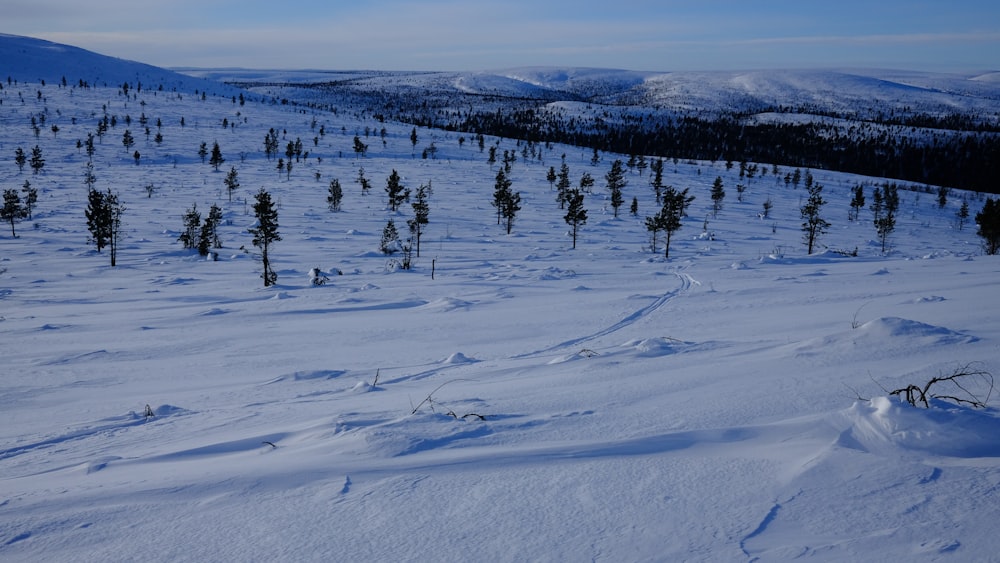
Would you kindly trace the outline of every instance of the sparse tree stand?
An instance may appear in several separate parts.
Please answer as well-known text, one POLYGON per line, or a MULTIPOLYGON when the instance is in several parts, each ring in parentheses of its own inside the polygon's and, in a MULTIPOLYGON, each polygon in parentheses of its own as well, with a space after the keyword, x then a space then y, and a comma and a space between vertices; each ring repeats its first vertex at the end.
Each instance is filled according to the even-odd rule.
POLYGON ((568 193, 567 201, 568 205, 568 209, 564 219, 571 228, 573 247, 574 250, 576 248, 577 238, 579 227, 585 224, 587 220, 587 211, 584 207, 584 194, 579 190, 573 190, 568 193))
POLYGON ((975 217, 975 221, 978 226, 977 234, 984 239, 984 249, 988 255, 997 255, 1000 251, 1000 200, 996 200, 992 198, 987 198, 983 208, 975 217))
POLYGON ((269 251, 272 243, 282 240, 278 231, 278 217, 269 193, 262 187, 255 195, 254 212, 257 219, 257 225, 247 230, 253 235, 252 244, 260 249, 263 270, 262 275, 265 287, 275 284, 277 280, 277 274, 271 268, 269 251))
POLYGON ((820 211, 825 202, 821 196, 822 186, 817 183, 811 183, 808 188, 809 196, 806 202, 800 210, 801 216, 803 220, 802 227, 806 244, 808 249, 807 253, 812 254, 816 243, 820 235, 826 232, 830 225, 830 223, 820 217, 820 211))

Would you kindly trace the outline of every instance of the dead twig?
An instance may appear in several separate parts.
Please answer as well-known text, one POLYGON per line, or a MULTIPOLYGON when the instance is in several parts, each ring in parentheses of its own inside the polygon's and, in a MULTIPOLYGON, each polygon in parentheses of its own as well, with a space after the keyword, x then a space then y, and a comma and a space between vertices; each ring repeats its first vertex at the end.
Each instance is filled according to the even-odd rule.
POLYGON ((969 363, 954 370, 951 374, 933 377, 922 387, 912 384, 890 391, 889 395, 902 397, 913 406, 918 406, 919 402, 926 408, 930 407, 929 403, 930 399, 948 400, 959 404, 967 404, 976 408, 985 408, 994 388, 994 379, 992 374, 985 370, 975 368, 969 363), (959 394, 932 394, 931 390, 936 384, 950 384, 962 392, 959 394), (984 384, 986 388, 985 392, 970 390, 965 378, 977 379, 984 384))

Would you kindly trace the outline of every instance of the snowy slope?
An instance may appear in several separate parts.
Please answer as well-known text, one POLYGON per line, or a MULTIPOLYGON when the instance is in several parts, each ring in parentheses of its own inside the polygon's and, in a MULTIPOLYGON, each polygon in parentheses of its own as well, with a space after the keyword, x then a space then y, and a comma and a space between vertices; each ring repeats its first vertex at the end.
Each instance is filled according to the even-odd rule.
POLYGON ((27 82, 45 82, 56 84, 64 79, 70 84, 79 84, 81 80, 92 86, 115 87, 127 82, 134 87, 138 84, 144 84, 146 88, 173 91, 193 92, 197 90, 218 93, 234 93, 234 89, 226 87, 215 81, 199 79, 142 63, 102 55, 76 47, 34 38, 0 33, 0 72, 5 80, 10 79, 27 82))
MULTIPOLYGON (((1000 412, 941 403, 926 411, 900 403, 885 392, 966 366, 997 374, 1000 332, 995 295, 1000 262, 983 254, 973 226, 954 224, 963 197, 975 214, 982 199, 955 190, 942 210, 933 194, 904 190, 890 252, 883 254, 867 211, 859 222, 846 221, 851 185, 879 180, 813 170, 828 202, 822 214, 833 224, 816 254, 806 255, 799 228, 802 194, 772 174, 742 180, 720 162, 666 163, 664 180, 697 196, 667 260, 650 250, 642 219, 656 210, 647 173, 629 172, 626 200, 637 197, 640 215, 614 217, 602 178, 618 155, 606 154, 592 167, 590 150, 557 145, 523 156, 524 142, 487 139, 519 155, 510 175, 524 208, 507 236, 490 205, 496 171, 473 143, 458 143, 459 134, 418 129, 418 146, 410 146, 410 125, 383 123, 348 112, 315 113, 267 103, 234 104, 229 96, 181 96, 145 91, 138 102, 110 87, 85 90, 23 82, 1 90, 0 186, 17 189, 27 181, 41 192, 33 218, 17 224, 17 239, 0 223, 0 350, 0 559, 7 561, 331 561, 398 561, 476 557, 500 561, 713 561, 844 560, 986 561, 1000 548, 993 524, 1000 508, 1000 412), (87 243, 85 157, 75 142, 94 130, 104 104, 119 121, 98 146, 93 160, 98 189, 118 192, 127 207, 118 267, 87 243), (393 169, 410 189, 431 181, 430 221, 413 271, 400 271, 377 250, 382 228, 391 217, 402 230, 412 211, 388 212, 382 187, 393 169), (587 171, 598 179, 575 251, 545 173, 564 156, 574 181, 587 171), (252 194, 263 186, 279 201, 280 240, 272 249, 279 285, 263 289, 250 237, 252 194), (182 214, 194 203, 204 214, 214 202, 225 210, 217 262, 181 248, 182 214), (282 144, 300 137, 310 154, 287 175, 263 155, 262 142, 270 127, 282 132, 282 144), (135 130, 140 164, 121 146, 125 115, 162 118, 162 145, 135 130), (9 155, 37 144, 47 158, 43 173, 19 172, 9 155), (218 141, 226 160, 219 173, 197 156, 198 145, 218 141), (713 218, 708 189, 719 175, 728 190, 723 209, 713 218), (335 177, 345 188, 342 212, 326 210, 327 185, 335 177), (35 137, 28 117, 42 115, 61 130, 35 137), (233 166, 242 185, 230 203, 222 181, 233 166), (355 180, 361 167, 374 186, 363 196, 355 180), (351 150, 355 133, 370 145, 363 159, 351 150), (313 267, 330 277, 322 287, 309 282, 313 267), (434 141, 437 159, 420 159, 420 149, 434 141), (770 219, 758 217, 767 197, 775 203, 770 219), (736 183, 748 184, 743 203, 736 201, 736 183), (385 142, 363 131, 386 128, 385 142)), ((984 396, 989 382, 970 376, 965 387, 984 396)))

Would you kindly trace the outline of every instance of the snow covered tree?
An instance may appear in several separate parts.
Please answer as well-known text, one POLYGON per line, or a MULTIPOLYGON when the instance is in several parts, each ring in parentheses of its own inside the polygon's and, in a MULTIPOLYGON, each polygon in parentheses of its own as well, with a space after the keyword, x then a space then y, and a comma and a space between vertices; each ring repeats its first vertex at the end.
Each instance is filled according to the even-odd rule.
POLYGON ((329 210, 335 212, 340 211, 343 194, 342 188, 338 179, 334 179, 330 181, 327 198, 327 202, 329 210))
POLYGON ((382 237, 379 246, 380 251, 384 254, 390 255, 399 249, 400 243, 398 231, 392 218, 390 218, 383 230, 382 237))
POLYGON ((585 224, 587 220, 587 211, 584 207, 584 194, 579 190, 573 190, 568 193, 567 201, 568 207, 564 220, 571 227, 573 246, 575 250, 579 227, 585 224))
POLYGON ((802 227, 806 244, 808 249, 807 253, 812 254, 816 243, 820 235, 824 233, 831 224, 820 217, 820 213, 822 206, 826 203, 821 194, 822 190, 822 185, 812 182, 808 188, 809 196, 806 202, 800 210, 801 216, 803 220, 802 227))
POLYGON ((984 239, 984 247, 988 255, 995 255, 1000 253, 1000 199, 987 198, 983 209, 975 215, 975 220, 978 227, 977 234, 984 239))
POLYGON ((12 237, 17 238, 15 230, 15 224, 27 216, 25 208, 21 201, 18 191, 14 189, 5 189, 3 195, 3 205, 0 209, 0 218, 10 224, 12 237))
POLYGON ((614 217, 618 217, 618 211, 624 201, 622 193, 623 188, 627 185, 627 181, 625 177, 625 170, 623 162, 618 158, 612 164, 611 168, 605 176, 606 184, 611 196, 611 204, 614 210, 614 217))
POLYGON ((262 187, 255 196, 254 211, 257 222, 256 226, 247 229, 253 235, 252 244, 260 249, 263 269, 262 276, 265 288, 277 282, 277 275, 270 266, 270 248, 273 243, 281 240, 278 228, 278 215, 270 196, 270 194, 262 187))
POLYGON ((409 201, 410 195, 410 190, 404 187, 401 183, 400 174, 393 168, 390 175, 387 179, 385 190, 387 194, 388 204, 391 211, 397 211, 404 202, 409 201))

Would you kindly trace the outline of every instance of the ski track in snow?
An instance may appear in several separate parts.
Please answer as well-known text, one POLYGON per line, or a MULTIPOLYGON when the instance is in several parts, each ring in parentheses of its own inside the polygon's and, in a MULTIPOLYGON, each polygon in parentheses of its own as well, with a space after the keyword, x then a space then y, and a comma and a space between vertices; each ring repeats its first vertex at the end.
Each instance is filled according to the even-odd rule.
POLYGON ((671 301, 689 290, 694 285, 701 284, 687 273, 673 272, 681 282, 679 287, 663 294, 653 300, 650 304, 635 311, 614 324, 596 332, 580 337, 568 340, 543 349, 513 356, 512 359, 524 359, 549 354, 553 352, 576 346, 611 335, 642 320, 647 318, 671 301))

